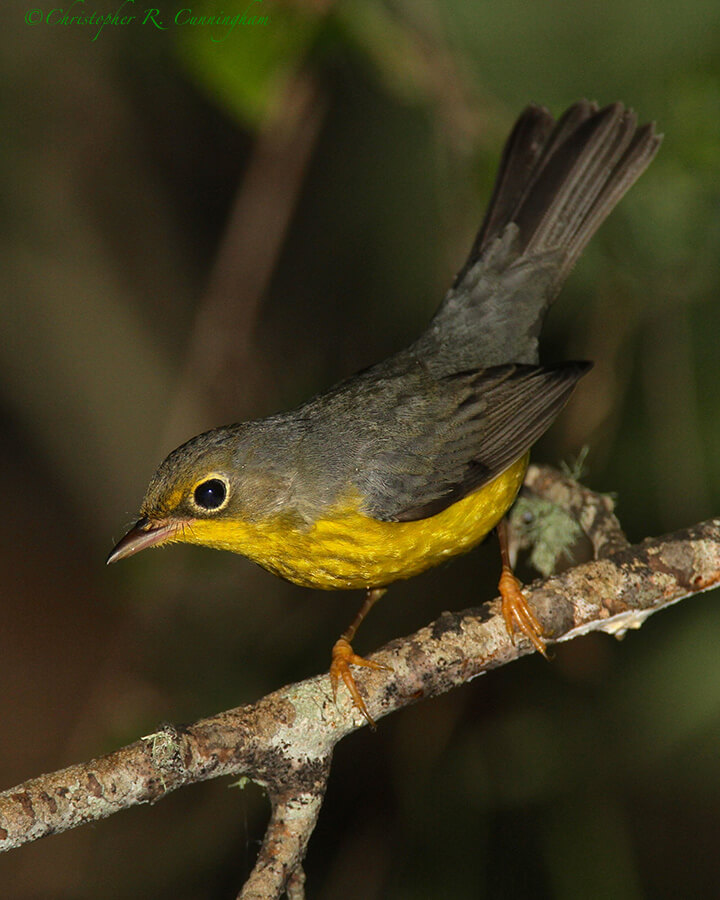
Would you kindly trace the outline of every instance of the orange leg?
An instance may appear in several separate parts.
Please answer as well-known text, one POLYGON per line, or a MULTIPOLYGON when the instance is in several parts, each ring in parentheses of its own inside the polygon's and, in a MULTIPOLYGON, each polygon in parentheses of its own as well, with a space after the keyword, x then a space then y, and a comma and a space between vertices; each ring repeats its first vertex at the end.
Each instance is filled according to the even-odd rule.
POLYGON ((502 562, 502 571, 499 582, 499 590, 502 601, 502 610, 507 630, 514 644, 514 634, 516 629, 526 636, 540 653, 547 658, 546 645, 543 639, 544 632, 541 625, 528 605, 521 590, 521 583, 513 573, 508 548, 507 528, 505 518, 497 526, 502 562))
POLYGON ((358 689, 356 682, 350 670, 350 665, 360 666, 378 670, 392 671, 391 667, 368 660, 355 654, 352 648, 351 643, 360 625, 372 607, 386 592, 385 588, 368 589, 364 601, 354 621, 334 645, 332 652, 332 661, 330 669, 330 676, 333 693, 336 697, 340 677, 343 681, 353 700, 355 706, 359 709, 371 727, 375 729, 375 724, 358 689))

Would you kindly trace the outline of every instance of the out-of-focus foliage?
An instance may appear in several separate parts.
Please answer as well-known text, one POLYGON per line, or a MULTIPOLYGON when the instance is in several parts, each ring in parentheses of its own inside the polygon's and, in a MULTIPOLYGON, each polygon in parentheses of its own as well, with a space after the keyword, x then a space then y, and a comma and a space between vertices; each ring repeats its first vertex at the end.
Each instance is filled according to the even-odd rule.
MULTIPOLYGON (((199 26, 183 30, 178 46, 183 61, 199 84, 204 85, 216 103, 222 103, 237 120, 249 128, 258 128, 277 103, 289 80, 304 62, 317 37, 323 18, 320 14, 312 14, 311 10, 287 5, 279 16, 267 1, 253 0, 244 10, 248 24, 241 22, 234 27, 243 30, 243 61, 238 66, 238 48, 229 25, 207 26, 213 31, 209 39, 205 28, 199 26)), ((219 3, 205 3, 200 13, 210 18, 224 17, 226 5, 219 3)))
MULTIPOLYGON (((545 358, 592 358, 597 364, 535 456, 554 463, 589 445, 585 482, 618 496, 618 513, 633 539, 681 527, 717 512, 720 501, 720 266, 720 5, 702 0, 678 4, 637 0, 471 3, 461 0, 263 0, 192 4, 193 15, 268 15, 266 25, 172 25, 183 4, 158 3, 167 26, 106 27, 95 42, 87 27, 25 23, 28 5, 14 0, 4 6, 0 71, 3 293, 0 303, 0 469, 4 514, 0 519, 3 600, 0 768, 3 785, 115 748, 166 721, 190 721, 326 668, 330 645, 354 614, 359 597, 307 592, 284 584, 237 558, 181 547, 103 570, 103 556, 133 517, 147 479, 162 456, 195 428, 216 426, 224 400, 203 390, 224 353, 227 397, 241 395, 242 414, 261 415, 288 406, 402 345, 423 327, 469 247, 489 191, 502 141, 519 110, 532 100, 559 112, 576 99, 623 100, 666 133, 660 155, 592 242, 550 315, 544 342, 545 358), (312 113, 321 124, 301 140, 303 120, 312 113), (301 147, 308 160, 290 177, 301 147), (197 342, 209 320, 211 341, 197 342)), ((710 593, 678 605, 621 642, 597 635, 557 648, 552 663, 528 658, 444 699, 414 708, 339 746, 327 801, 307 859, 310 896, 325 898, 615 898, 713 896, 720 874, 714 837, 720 829, 720 610, 710 593)), ((182 792, 159 805, 34 845, 0 860, 3 897, 231 897, 254 859, 267 810, 261 792, 217 783, 182 792)), ((391 590, 359 634, 360 652, 424 624, 445 608, 459 609, 493 597, 498 564, 493 540, 476 553, 391 590)))

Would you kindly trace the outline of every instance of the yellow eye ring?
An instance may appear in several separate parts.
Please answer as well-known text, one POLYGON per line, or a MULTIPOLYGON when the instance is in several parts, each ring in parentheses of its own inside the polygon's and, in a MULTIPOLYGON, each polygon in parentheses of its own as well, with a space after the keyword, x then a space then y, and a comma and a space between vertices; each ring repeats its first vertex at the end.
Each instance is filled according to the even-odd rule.
POLYGON ((190 497, 191 504, 204 514, 220 512, 227 505, 230 495, 229 480, 225 477, 215 472, 204 478, 193 487, 190 497))

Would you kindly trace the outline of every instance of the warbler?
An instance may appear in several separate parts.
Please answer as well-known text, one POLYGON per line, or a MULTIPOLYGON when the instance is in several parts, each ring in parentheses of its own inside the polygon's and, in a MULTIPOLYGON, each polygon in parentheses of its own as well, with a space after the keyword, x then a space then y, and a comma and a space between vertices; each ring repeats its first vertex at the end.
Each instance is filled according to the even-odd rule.
POLYGON ((424 333, 406 349, 332 387, 292 411, 208 431, 177 448, 160 464, 147 489, 137 522, 109 554, 109 563, 150 547, 179 541, 237 552, 295 584, 324 589, 362 589, 367 593, 359 614, 332 649, 331 681, 335 692, 341 677, 362 714, 373 723, 349 666, 381 667, 355 654, 350 644, 361 621, 390 583, 411 577, 475 546, 500 523, 502 609, 510 636, 518 629, 542 652, 545 635, 511 570, 502 521, 521 487, 531 446, 546 431, 591 363, 574 361, 539 365, 538 341, 544 316, 587 241, 655 156, 661 140, 652 123, 639 127, 634 113, 618 103, 602 108, 583 100, 570 107, 556 122, 544 107, 531 105, 520 115, 506 143, 489 207, 466 261, 424 333))

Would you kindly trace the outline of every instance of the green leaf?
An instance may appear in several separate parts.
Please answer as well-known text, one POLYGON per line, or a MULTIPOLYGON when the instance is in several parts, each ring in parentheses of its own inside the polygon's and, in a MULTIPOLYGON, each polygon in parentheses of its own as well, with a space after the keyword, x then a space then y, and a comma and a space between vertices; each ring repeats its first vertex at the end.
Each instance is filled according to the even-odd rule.
POLYGON ((209 0, 203 4, 193 7, 193 21, 188 21, 180 30, 179 51, 183 62, 194 78, 223 106, 247 126, 258 127, 282 93, 288 80, 301 65, 314 41, 323 20, 321 16, 308 11, 286 6, 280 7, 269 0, 243 0, 242 8, 232 14, 227 12, 227 6, 217 0, 209 0), (220 20, 213 23, 207 21, 213 18, 220 20))

